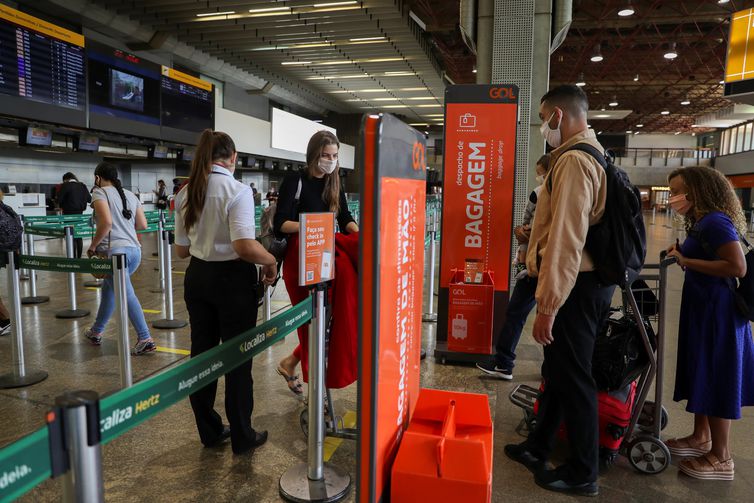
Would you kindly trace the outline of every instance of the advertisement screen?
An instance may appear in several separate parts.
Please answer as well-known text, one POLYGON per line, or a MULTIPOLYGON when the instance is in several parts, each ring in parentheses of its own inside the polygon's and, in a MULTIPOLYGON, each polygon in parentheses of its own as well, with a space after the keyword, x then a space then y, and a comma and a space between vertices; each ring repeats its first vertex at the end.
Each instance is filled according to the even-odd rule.
POLYGON ((121 71, 114 69, 110 69, 110 104, 113 106, 143 112, 144 110, 144 79, 140 77, 121 71))

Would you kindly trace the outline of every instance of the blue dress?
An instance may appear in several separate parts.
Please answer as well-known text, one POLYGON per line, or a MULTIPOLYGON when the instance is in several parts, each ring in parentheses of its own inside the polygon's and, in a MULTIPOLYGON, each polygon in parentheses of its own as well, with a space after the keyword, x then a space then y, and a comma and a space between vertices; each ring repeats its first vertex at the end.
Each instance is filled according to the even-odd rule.
MULTIPOLYGON (((677 364, 674 401, 688 400, 686 410, 692 413, 728 419, 741 419, 741 407, 754 405, 754 347, 750 322, 736 311, 730 279, 711 276, 687 269, 683 286, 679 325, 677 364)), ((717 259, 704 251, 701 239, 707 242, 714 251, 722 245, 739 239, 733 221, 723 212, 712 212, 701 219, 693 229, 699 233, 700 240, 691 234, 682 245, 681 252, 686 258, 709 260, 717 259)))

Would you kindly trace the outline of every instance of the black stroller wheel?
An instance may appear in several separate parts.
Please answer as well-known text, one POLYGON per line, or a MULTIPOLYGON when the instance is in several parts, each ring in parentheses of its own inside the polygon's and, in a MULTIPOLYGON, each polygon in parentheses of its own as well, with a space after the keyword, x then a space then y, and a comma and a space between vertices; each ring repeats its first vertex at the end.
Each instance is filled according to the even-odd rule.
POLYGON ((627 449, 627 456, 630 463, 637 471, 646 474, 654 474, 661 473, 670 465, 671 457, 670 451, 662 441, 654 437, 646 435, 641 435, 632 440, 627 449))

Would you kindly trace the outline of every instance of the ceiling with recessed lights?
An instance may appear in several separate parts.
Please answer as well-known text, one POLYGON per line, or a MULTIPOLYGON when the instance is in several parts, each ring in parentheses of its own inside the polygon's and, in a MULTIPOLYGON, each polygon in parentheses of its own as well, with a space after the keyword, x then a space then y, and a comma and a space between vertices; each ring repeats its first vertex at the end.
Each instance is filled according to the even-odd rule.
POLYGON ((717 0, 635 0, 629 3, 625 0, 574 0, 573 22, 565 42, 551 57, 551 85, 566 83, 580 83, 588 94, 591 109, 595 111, 590 117, 593 128, 604 132, 622 133, 628 130, 636 131, 638 123, 642 132, 690 132, 697 116, 716 112, 730 106, 731 102, 723 98, 723 86, 720 82, 723 77, 731 12, 754 7, 754 1, 731 0, 721 3, 717 0), (631 110, 630 114, 620 119, 595 117, 604 110, 631 110))
POLYGON ((344 113, 382 110, 404 116, 409 122, 440 123, 444 86, 439 65, 430 50, 430 43, 402 3, 391 0, 289 0, 282 1, 258 0, 247 1, 231 0, 92 0, 96 4, 114 13, 124 15, 159 34, 172 37, 261 78, 273 85, 297 93, 325 109, 344 113))

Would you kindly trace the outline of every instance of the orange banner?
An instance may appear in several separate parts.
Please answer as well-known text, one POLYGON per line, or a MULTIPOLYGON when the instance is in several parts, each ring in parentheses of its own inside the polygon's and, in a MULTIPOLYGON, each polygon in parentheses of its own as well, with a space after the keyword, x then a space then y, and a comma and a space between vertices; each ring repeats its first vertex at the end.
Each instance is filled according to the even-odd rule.
POLYGON ((299 271, 299 286, 310 286, 332 280, 334 276, 335 214, 331 213, 300 213, 299 246, 299 271))
POLYGON ((480 269, 495 272, 495 291, 507 291, 509 287, 512 217, 514 184, 517 107, 515 103, 447 103, 446 108, 445 131, 445 168, 444 172, 441 269, 441 287, 448 288, 454 269, 464 270, 467 261, 481 261, 480 269))

